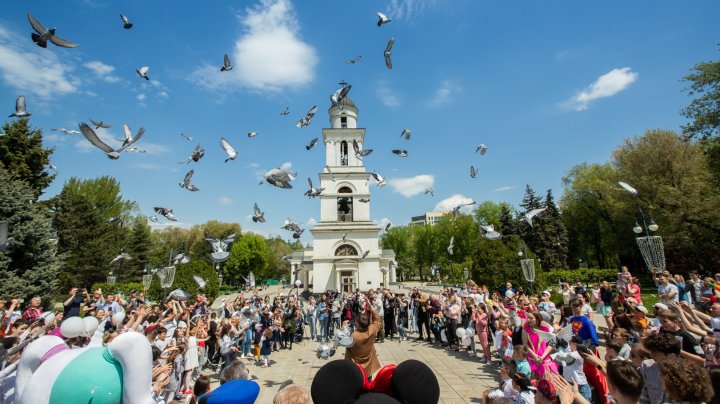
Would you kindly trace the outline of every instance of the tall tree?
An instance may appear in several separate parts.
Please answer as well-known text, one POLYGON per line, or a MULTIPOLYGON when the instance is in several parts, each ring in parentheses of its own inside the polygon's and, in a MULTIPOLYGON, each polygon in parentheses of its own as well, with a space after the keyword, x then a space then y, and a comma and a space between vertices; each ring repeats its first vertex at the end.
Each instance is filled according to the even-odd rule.
POLYGON ((411 270, 417 266, 415 258, 413 239, 413 231, 414 227, 406 226, 398 226, 390 229, 382 235, 381 242, 382 249, 391 249, 395 251, 396 269, 398 278, 402 281, 408 276, 412 276, 411 270))
POLYGON ((288 280, 290 276, 290 265, 288 261, 283 259, 283 257, 291 255, 293 252, 292 248, 283 240, 279 237, 266 239, 266 243, 270 252, 270 257, 269 270, 267 274, 267 278, 279 279, 283 278, 288 280))
POLYGON ((133 258, 124 265, 122 273, 117 275, 126 282, 137 282, 142 279, 143 271, 150 262, 150 252, 152 240, 151 233, 151 229, 145 217, 141 216, 134 219, 130 232, 130 240, 126 249, 131 256, 133 258))
POLYGON ((57 255, 57 242, 49 212, 42 204, 31 203, 36 197, 37 190, 24 181, 17 179, 15 175, 0 166, 0 221, 8 221, 9 235, 13 239, 5 249, 0 252, 0 278, 3 284, 1 295, 6 298, 22 298, 27 301, 34 296, 40 296, 47 307, 52 303, 52 295, 57 291, 59 270, 61 265, 61 257, 57 255))
POLYGON ((71 177, 64 186, 67 190, 84 196, 92 205, 104 220, 110 221, 111 219, 119 225, 125 226, 130 224, 130 215, 137 205, 132 201, 123 199, 120 184, 118 180, 109 176, 103 176, 98 178, 88 179, 79 179, 75 177, 71 177))
POLYGON ((8 170, 12 177, 26 182, 34 190, 32 200, 36 200, 49 185, 56 176, 47 172, 47 167, 50 162, 50 157, 53 153, 53 149, 43 147, 42 140, 42 131, 29 128, 29 119, 20 119, 10 123, 5 123, 2 128, 5 135, 0 137, 0 164, 8 170))
MULTIPOLYGON (((524 218, 525 214, 535 209, 543 208, 541 198, 537 195, 531 186, 527 183, 526 187, 525 194, 519 206, 524 209, 520 213, 521 218, 518 222, 518 232, 522 237, 522 238, 529 248, 534 251, 537 245, 537 239, 535 236, 534 228, 524 218)), ((537 217, 532 220, 537 220, 537 217)))
POLYGON ((567 269, 568 237, 567 231, 561 218, 552 194, 552 190, 548 190, 546 196, 545 203, 546 209, 538 219, 534 228, 535 252, 541 260, 543 269, 547 270, 552 269, 567 269))
POLYGON ((689 124, 683 127, 683 133, 688 137, 699 137, 705 139, 720 135, 720 61, 712 61, 698 63, 692 68, 692 72, 682 79, 689 84, 689 88, 685 90, 689 96, 696 96, 689 105, 681 111, 682 115, 692 121, 689 124))
POLYGON ((514 217, 513 210, 510 204, 502 203, 500 206, 500 210, 498 220, 498 227, 494 229, 499 232, 505 236, 510 235, 515 235, 520 234, 520 225, 517 219, 514 217))

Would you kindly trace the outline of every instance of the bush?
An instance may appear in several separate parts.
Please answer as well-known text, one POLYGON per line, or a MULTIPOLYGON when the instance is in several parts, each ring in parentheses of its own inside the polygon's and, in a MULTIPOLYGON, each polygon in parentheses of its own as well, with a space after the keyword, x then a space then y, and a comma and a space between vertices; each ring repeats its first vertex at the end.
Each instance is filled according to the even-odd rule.
POLYGON ((122 292, 124 296, 130 296, 130 290, 143 291, 143 285, 140 283, 129 282, 131 283, 115 283, 111 284, 107 283, 97 283, 92 285, 92 289, 87 292, 92 296, 93 291, 97 290, 98 288, 102 289, 103 295, 110 293, 115 294, 118 292, 122 292))
POLYGON ((605 280, 612 283, 617 277, 618 269, 577 269, 573 270, 553 269, 548 271, 544 272, 544 279, 547 284, 552 286, 557 285, 559 281, 570 283, 573 284, 577 278, 584 284, 589 284, 605 280))

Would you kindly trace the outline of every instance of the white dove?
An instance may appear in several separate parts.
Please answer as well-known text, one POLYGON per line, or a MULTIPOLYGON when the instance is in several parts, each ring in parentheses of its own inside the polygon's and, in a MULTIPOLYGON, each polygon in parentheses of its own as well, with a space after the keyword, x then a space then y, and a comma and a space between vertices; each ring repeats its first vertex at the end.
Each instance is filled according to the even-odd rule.
POLYGON ((224 55, 224 60, 223 65, 221 68, 221 72, 224 71, 229 71, 233 69, 233 67, 227 54, 224 55))
POLYGON ((236 152, 232 146, 225 138, 221 138, 220 140, 220 144, 223 149, 226 153, 228 157, 225 161, 226 163, 230 160, 234 160, 237 156, 236 152))
POLYGON ((454 253, 453 249, 454 247, 454 236, 451 236, 450 242, 447 248, 447 251, 449 255, 453 255, 454 253))
POLYGON ((149 68, 148 66, 144 66, 136 70, 137 73, 140 77, 145 79, 146 80, 150 80, 150 79, 147 74, 149 70, 149 68))
POLYGON ((122 144, 121 148, 126 148, 139 140, 143 136, 144 132, 144 128, 140 128, 135 136, 133 136, 131 131, 127 124, 123 124, 124 134, 125 138, 122 144))
POLYGON ((385 24, 389 23, 391 20, 384 14, 380 12, 377 12, 378 19, 377 26, 380 27, 385 24))
POLYGON ((179 183, 179 186, 188 190, 189 191, 194 192, 199 191, 199 188, 192 184, 191 183, 192 176, 194 175, 194 169, 191 169, 185 176, 183 182, 179 183))
POLYGON ((25 95, 21 95, 17 97, 16 102, 15 112, 13 114, 9 115, 9 117, 13 117, 24 118, 31 116, 31 114, 26 110, 25 95))
POLYGON ((488 148, 485 144, 479 144, 476 148, 476 153, 478 153, 479 152, 481 156, 485 154, 488 148))
POLYGON ((625 182, 621 181, 619 181, 618 184, 625 190, 629 192, 635 197, 638 195, 638 191, 636 189, 625 182))
POLYGON ((536 216, 541 213, 547 209, 547 207, 544 208, 534 209, 525 214, 525 218, 528 223, 529 223, 532 228, 533 226, 532 219, 536 216))

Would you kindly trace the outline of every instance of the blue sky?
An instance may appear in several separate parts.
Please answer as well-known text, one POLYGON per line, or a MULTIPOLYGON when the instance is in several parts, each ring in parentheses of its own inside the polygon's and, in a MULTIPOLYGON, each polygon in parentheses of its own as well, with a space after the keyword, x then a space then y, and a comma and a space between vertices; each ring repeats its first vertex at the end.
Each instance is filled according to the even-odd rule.
POLYGON ((359 126, 367 128, 366 147, 376 151, 364 159, 369 171, 381 172, 390 185, 374 190, 371 205, 372 218, 405 225, 412 215, 453 206, 465 198, 520 203, 526 182, 540 193, 551 187, 558 198, 562 192, 561 177, 577 162, 604 162, 623 139, 653 128, 678 130, 684 121, 679 112, 689 101, 680 80, 696 62, 718 59, 720 2, 639 1, 547 2, 453 0, 327 1, 270 0, 252 1, 172 2, 77 0, 63 1, 8 2, 0 18, 0 103, 10 115, 17 95, 25 94, 32 125, 45 133, 47 144, 56 149, 52 159, 60 174, 46 194, 57 194, 68 177, 91 178, 106 174, 120 179, 124 197, 137 201, 143 214, 151 215, 153 206, 172 207, 182 226, 214 219, 239 222, 244 229, 290 237, 280 226, 285 218, 309 225, 319 217, 319 200, 304 197, 307 176, 316 179, 325 162, 321 143, 309 152, 303 146, 328 126, 329 96, 343 79, 354 86, 349 95, 359 107, 359 126), (123 123, 147 131, 137 146, 148 153, 123 153, 119 160, 111 161, 81 137, 54 132, 49 128, 77 129, 77 121, 103 120, 113 126, 101 138, 121 137, 123 123), (28 4, 35 18, 65 39, 79 43, 76 49, 38 48, 31 40, 27 18, 28 4), (263 172, 289 162, 299 175, 292 191, 257 184, 263 172), (221 136, 230 140, 238 152, 237 160, 226 163, 218 142, 221 136), (194 184, 201 190, 193 194, 177 186, 189 168, 195 168, 194 184), (179 165, 199 142, 207 154, 199 163, 179 165), (385 68, 382 53, 390 36, 395 37, 392 71, 385 68), (294 124, 315 103, 319 110, 310 126, 299 129, 294 124), (249 221, 254 201, 266 212, 267 223, 259 225, 249 221), (219 72, 225 52, 236 66, 231 72, 219 72), (387 14, 392 22, 377 28, 377 11, 387 14), (138 77, 134 70, 149 65, 149 82, 138 77), (407 148, 410 157, 400 158, 390 153, 391 148, 407 148), (473 153, 479 142, 490 148, 484 157, 473 153), (122 29, 121 12, 135 25, 129 30, 122 29), (413 130, 409 143, 399 137, 404 127, 413 130), (471 163, 479 170, 476 180, 468 176, 471 163), (429 184, 436 190, 434 198, 422 193, 429 184), (356 65, 344 63, 357 55, 364 56, 356 65), (193 143, 180 138, 180 132, 194 137, 193 143), (279 113, 289 106, 288 117, 279 113), (259 134, 248 139, 249 130, 259 134))

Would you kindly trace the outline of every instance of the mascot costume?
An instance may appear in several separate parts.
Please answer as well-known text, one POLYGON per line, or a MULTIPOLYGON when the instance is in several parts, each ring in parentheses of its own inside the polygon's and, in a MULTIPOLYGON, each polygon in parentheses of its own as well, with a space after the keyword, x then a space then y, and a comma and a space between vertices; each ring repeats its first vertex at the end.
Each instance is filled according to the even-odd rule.
POLYGON ((85 335, 93 335, 91 342, 84 348, 70 349, 62 338, 55 336, 44 336, 31 343, 24 351, 18 365, 15 388, 15 403, 22 404, 55 403, 83 403, 106 404, 117 403, 154 404, 151 387, 152 353, 149 342, 143 334, 135 332, 126 332, 116 337, 106 347, 102 346, 102 333, 104 322, 99 328, 96 319, 93 325, 91 319, 84 323, 80 317, 71 317, 63 322, 60 329, 64 337, 71 337, 85 335))

